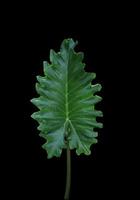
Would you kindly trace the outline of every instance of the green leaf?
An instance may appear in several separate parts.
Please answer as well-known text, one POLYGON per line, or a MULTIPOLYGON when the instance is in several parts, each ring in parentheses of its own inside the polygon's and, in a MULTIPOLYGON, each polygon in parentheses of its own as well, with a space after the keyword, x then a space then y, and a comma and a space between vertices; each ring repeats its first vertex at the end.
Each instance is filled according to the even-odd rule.
POLYGON ((58 157, 61 156, 62 150, 68 145, 70 149, 76 149, 77 156, 83 153, 88 156, 91 152, 90 149, 91 145, 97 143, 97 138, 98 133, 93 129, 98 128, 102 128, 102 123, 96 122, 96 117, 101 117, 103 112, 95 110, 95 106, 102 98, 94 93, 101 91, 101 85, 99 84, 92 85, 91 83, 94 78, 95 80, 96 74, 94 73, 90 73, 84 71, 85 64, 81 61, 83 61, 83 53, 76 53, 74 49, 77 43, 72 40, 74 39, 65 39, 61 45, 60 52, 57 53, 53 50, 50 51, 50 65, 46 60, 43 64, 44 76, 37 76, 36 90, 40 97, 30 100, 34 105, 38 107, 39 111, 32 114, 32 118, 38 121, 39 124, 38 129, 40 132, 40 136, 46 139, 46 143, 42 146, 48 152, 48 159, 54 156, 58 157))

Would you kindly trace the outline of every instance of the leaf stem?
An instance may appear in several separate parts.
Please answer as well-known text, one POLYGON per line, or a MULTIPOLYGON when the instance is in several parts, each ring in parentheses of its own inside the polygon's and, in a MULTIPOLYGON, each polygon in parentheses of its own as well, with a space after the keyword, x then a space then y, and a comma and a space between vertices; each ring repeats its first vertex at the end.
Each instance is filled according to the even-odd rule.
POLYGON ((71 179, 71 155, 70 150, 68 145, 67 147, 67 169, 66 182, 66 186, 64 198, 65 200, 69 200, 70 193, 71 179))

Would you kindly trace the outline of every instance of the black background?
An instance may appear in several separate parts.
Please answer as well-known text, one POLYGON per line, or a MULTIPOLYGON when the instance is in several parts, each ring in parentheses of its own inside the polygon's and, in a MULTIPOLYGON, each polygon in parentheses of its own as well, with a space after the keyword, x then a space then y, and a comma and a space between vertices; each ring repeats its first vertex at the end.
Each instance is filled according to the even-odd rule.
POLYGON ((84 62, 87 64, 85 70, 95 72, 97 77, 94 83, 101 83, 103 88, 100 94, 104 99, 97 107, 103 111, 104 116, 101 120, 104 124, 104 128, 99 131, 98 144, 92 147, 92 154, 89 156, 77 156, 72 150, 72 176, 71 199, 114 199, 114 197, 124 197, 131 194, 133 174, 130 167, 133 162, 131 136, 131 131, 129 127, 127 119, 130 106, 127 102, 128 92, 132 89, 129 81, 130 67, 130 59, 127 52, 131 51, 131 41, 128 42, 129 37, 128 32, 131 18, 127 18, 123 9, 118 12, 114 9, 110 10, 104 9, 97 11, 94 6, 88 6, 65 5, 65 8, 55 5, 55 9, 50 5, 44 6, 44 8, 32 5, 24 8, 16 10, 16 14, 8 18, 8 25, 6 30, 10 32, 6 37, 10 61, 12 67, 8 69, 7 74, 11 79, 12 96, 11 94, 12 109, 10 119, 11 123, 10 127, 5 127, 8 133, 6 143, 4 161, 6 164, 6 178, 5 185, 14 197, 18 199, 22 198, 53 199, 63 199, 65 187, 66 161, 66 156, 64 150, 61 157, 48 160, 46 153, 41 147, 44 142, 44 140, 38 136, 37 124, 30 116, 37 109, 30 103, 30 99, 36 96, 35 86, 36 76, 43 73, 43 60, 49 60, 49 50, 52 49, 58 51, 62 40, 66 38, 72 38, 79 41, 76 51, 83 51, 85 55, 84 62))

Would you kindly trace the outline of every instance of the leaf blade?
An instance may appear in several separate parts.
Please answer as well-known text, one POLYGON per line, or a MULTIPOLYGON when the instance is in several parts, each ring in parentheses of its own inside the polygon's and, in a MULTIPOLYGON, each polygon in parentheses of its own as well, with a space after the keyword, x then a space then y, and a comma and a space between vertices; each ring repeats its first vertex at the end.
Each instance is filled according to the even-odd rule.
POLYGON ((36 91, 41 96, 30 101, 41 110, 32 114, 32 118, 38 121, 39 125, 38 130, 40 130, 40 136, 45 138, 47 141, 42 147, 48 152, 48 158, 52 158, 54 156, 58 157, 61 156, 62 150, 64 148, 66 148, 66 144, 69 145, 70 149, 76 149, 77 156, 83 153, 86 155, 90 155, 91 151, 90 150, 90 145, 97 143, 97 132, 94 131, 94 128, 102 128, 102 123, 96 122, 96 117, 103 117, 102 112, 95 109, 95 105, 103 99, 99 96, 94 94, 102 89, 100 84, 91 85, 92 80, 96 78, 96 74, 94 73, 85 72, 84 68, 85 64, 83 62, 83 53, 76 53, 74 49, 77 43, 70 39, 65 39, 61 45, 60 52, 57 53, 53 50, 50 51, 50 59, 51 65, 47 62, 43 62, 44 73, 45 77, 37 76, 38 83, 36 85, 36 91))

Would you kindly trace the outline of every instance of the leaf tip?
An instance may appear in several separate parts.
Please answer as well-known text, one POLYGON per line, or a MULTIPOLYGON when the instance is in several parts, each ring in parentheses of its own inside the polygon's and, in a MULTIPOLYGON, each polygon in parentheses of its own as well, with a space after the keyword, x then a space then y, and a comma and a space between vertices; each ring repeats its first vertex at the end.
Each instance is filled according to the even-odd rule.
POLYGON ((61 49, 74 49, 75 47, 78 43, 77 39, 74 43, 74 40, 71 38, 67 38, 69 39, 64 39, 61 45, 61 49))

